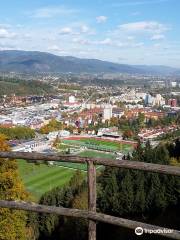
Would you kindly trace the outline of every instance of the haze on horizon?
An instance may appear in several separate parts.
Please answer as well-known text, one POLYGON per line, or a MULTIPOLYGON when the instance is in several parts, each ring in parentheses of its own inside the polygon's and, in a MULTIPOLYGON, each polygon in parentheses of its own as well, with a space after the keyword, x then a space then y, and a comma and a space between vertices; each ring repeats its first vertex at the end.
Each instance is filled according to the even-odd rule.
POLYGON ((180 18, 179 14, 180 4, 180 0, 93 0, 90 2, 86 0, 38 0, 40 1, 32 0, 31 1, 17 0, 12 1, 9 0, 1 2, 0 15, 0 50, 25 50, 49 52, 61 56, 73 56, 83 58, 93 58, 120 63, 132 64, 165 65, 180 68, 180 27, 179 29, 180 18))

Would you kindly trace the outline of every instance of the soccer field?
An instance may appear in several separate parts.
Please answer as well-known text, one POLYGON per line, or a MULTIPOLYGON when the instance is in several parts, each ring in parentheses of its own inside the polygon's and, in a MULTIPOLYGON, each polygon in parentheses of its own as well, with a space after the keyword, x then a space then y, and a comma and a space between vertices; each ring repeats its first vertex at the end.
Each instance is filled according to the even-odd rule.
MULTIPOLYGON (((64 162, 65 163, 55 162, 55 165, 38 164, 38 165, 34 163, 29 163, 23 160, 17 160, 19 169, 20 175, 27 190, 31 193, 35 200, 38 200, 42 194, 56 187, 62 187, 67 184, 77 169, 81 170, 84 174, 86 177, 87 165, 85 164, 80 164, 64 162)), ((80 152, 79 156, 84 157, 98 157, 114 159, 115 158, 113 154, 108 154, 99 152, 91 151, 85 151, 81 153, 80 152)), ((98 166, 97 169, 101 169, 98 166)))
POLYGON ((37 165, 33 163, 27 163, 26 161, 22 160, 18 160, 18 168, 19 166, 20 175, 26 188, 32 195, 35 199, 35 200, 39 199, 42 194, 50 190, 55 187, 59 186, 63 186, 68 183, 71 178, 73 175, 76 169, 70 169, 60 166, 49 166, 45 164, 41 164, 37 165))
POLYGON ((132 145, 115 141, 111 141, 99 139, 98 140, 94 138, 86 138, 88 139, 83 138, 81 139, 75 140, 69 139, 63 140, 64 145, 65 144, 77 146, 81 146, 86 147, 89 149, 94 149, 103 151, 107 151, 114 152, 119 151, 125 153, 132 150, 133 149, 132 145))

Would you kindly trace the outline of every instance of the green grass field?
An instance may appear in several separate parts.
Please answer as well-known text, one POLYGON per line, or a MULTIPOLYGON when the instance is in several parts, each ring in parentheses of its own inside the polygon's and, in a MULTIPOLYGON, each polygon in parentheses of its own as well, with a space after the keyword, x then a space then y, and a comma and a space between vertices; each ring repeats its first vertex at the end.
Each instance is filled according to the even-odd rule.
POLYGON ((50 190, 55 187, 59 186, 63 186, 69 182, 75 171, 74 169, 70 169, 58 166, 49 166, 45 164, 35 165, 37 164, 31 163, 27 163, 26 161, 22 160, 18 160, 18 164, 20 173, 20 175, 24 183, 26 188, 32 195, 35 199, 36 200, 44 193, 50 190))
POLYGON ((107 153, 94 151, 86 150, 88 151, 83 151, 83 152, 79 154, 79 156, 84 157, 100 158, 115 159, 115 155, 111 153, 107 153))
MULTIPOLYGON (((115 159, 115 156, 113 154, 100 152, 87 150, 88 151, 84 151, 77 155, 81 157, 103 158, 115 159)), ((87 165, 85 164, 79 164, 73 163, 63 162, 59 163, 61 162, 57 163, 59 162, 55 163, 60 166, 68 167, 69 168, 83 170, 83 171, 87 171, 87 165)))
POLYGON ((120 151, 126 153, 129 151, 130 151, 134 148, 129 144, 121 143, 110 141, 106 141, 99 139, 100 140, 94 139, 90 139, 89 137, 89 139, 71 140, 63 140, 63 143, 69 145, 79 146, 83 146, 88 148, 91 149, 91 148, 99 150, 109 151, 113 152, 114 151, 120 151))
MULTIPOLYGON (((27 190, 31 193, 35 200, 39 199, 41 195, 55 187, 60 186, 60 187, 66 185, 69 181, 77 169, 82 170, 84 173, 87 169, 87 168, 86 164, 67 163, 62 163, 56 162, 55 165, 38 164, 38 165, 34 163, 29 163, 23 160, 17 160, 19 169, 20 175, 24 183, 27 190)), ((90 151, 85 151, 81 153, 80 152, 79 156, 86 157, 93 157, 114 158, 113 154, 108 154, 100 152, 90 151)), ((99 167, 96 168, 100 169, 99 167)))

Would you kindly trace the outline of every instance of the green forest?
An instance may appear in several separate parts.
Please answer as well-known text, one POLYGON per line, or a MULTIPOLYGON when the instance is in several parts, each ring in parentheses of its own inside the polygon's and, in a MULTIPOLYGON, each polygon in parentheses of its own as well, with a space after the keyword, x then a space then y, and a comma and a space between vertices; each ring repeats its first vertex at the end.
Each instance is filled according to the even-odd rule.
POLYGON ((39 81, 33 80, 22 80, 11 78, 4 78, 0 77, 0 96, 4 95, 8 95, 16 94, 17 96, 36 95, 50 94, 55 92, 52 86, 50 86, 47 84, 39 81))
POLYGON ((17 126, 12 128, 7 128, 0 125, 0 134, 1 134, 5 135, 8 140, 12 140, 10 139, 16 140, 14 139, 23 140, 21 139, 25 140, 29 140, 34 138, 35 136, 35 131, 32 129, 28 127, 21 126, 17 126))

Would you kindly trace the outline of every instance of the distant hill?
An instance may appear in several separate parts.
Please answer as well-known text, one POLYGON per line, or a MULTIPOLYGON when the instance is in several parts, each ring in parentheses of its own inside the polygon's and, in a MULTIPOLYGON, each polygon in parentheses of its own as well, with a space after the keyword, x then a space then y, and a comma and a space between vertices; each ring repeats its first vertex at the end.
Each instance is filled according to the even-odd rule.
POLYGON ((119 73, 142 74, 173 74, 180 71, 180 69, 170 68, 172 67, 160 66, 132 65, 124 64, 120 64, 94 59, 82 59, 74 57, 66 56, 59 56, 48 53, 41 52, 35 51, 28 51, 8 50, 0 51, 0 71, 6 71, 32 73, 48 72, 61 73, 66 73, 70 72, 75 73, 119 73))
POLYGON ((5 95, 9 95, 14 94, 22 96, 31 95, 43 95, 56 93, 52 86, 42 82, 33 80, 34 81, 29 80, 29 81, 13 79, 5 78, 0 78, 0 96, 5 95))

